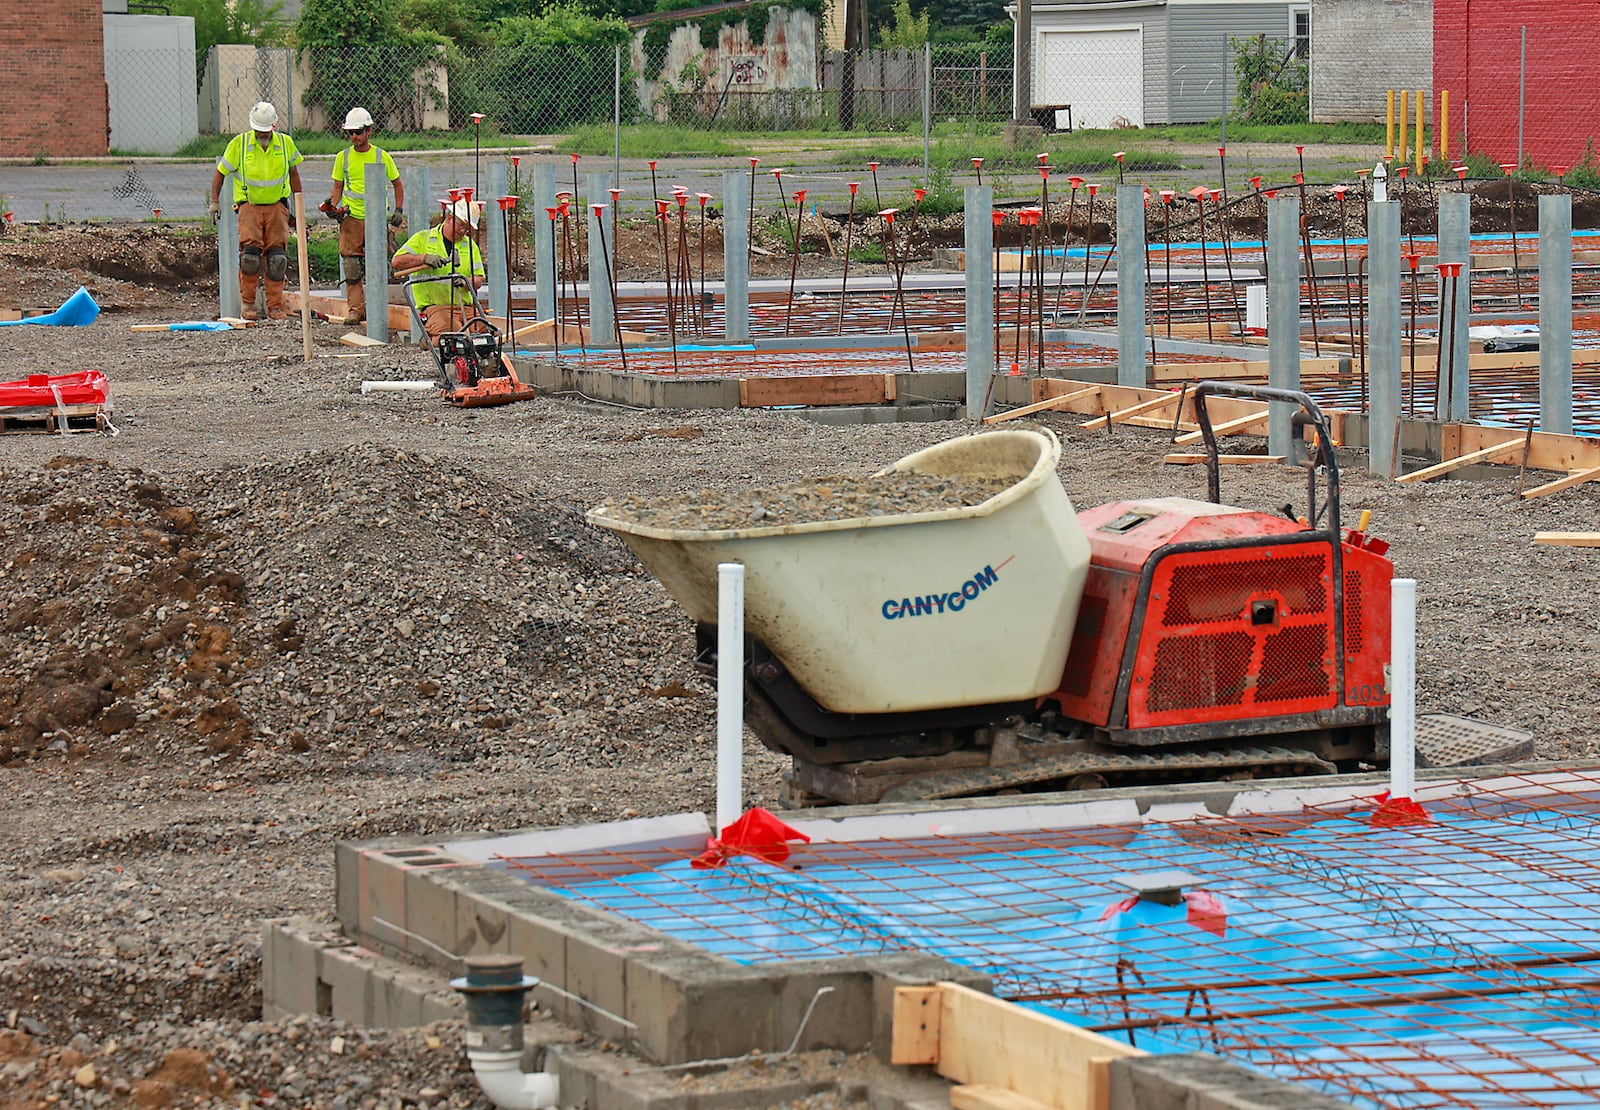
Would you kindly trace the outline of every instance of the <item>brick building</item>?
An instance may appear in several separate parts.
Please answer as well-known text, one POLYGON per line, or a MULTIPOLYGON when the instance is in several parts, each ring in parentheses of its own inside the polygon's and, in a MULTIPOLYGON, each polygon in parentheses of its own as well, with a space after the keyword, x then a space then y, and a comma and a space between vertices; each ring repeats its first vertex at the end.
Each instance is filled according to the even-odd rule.
MULTIPOLYGON (((1452 152, 1459 145, 1501 163, 1522 160, 1544 169, 1577 166, 1600 142, 1600 117, 1595 113, 1594 91, 1600 83, 1600 8, 1591 0, 1434 0, 1434 88, 1450 91, 1450 128, 1452 152), (1524 28, 1527 36, 1525 89, 1522 66, 1524 28)), ((1600 164, 1600 152, 1591 153, 1591 161, 1600 164)))
POLYGON ((0 54, 7 68, 6 124, 0 128, 0 156, 13 157, 104 155, 108 150, 108 113, 105 75, 102 0, 10 0, 0 4, 0 54))
POLYGON ((1386 119, 1388 89, 1431 90, 1433 70, 1433 0, 1313 0, 1311 7, 1310 117, 1314 122, 1382 122, 1386 119))

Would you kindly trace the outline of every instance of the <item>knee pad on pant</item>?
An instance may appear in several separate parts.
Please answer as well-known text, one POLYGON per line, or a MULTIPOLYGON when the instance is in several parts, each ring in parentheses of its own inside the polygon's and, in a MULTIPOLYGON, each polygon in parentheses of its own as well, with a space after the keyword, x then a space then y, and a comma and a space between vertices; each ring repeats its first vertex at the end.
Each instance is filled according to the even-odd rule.
POLYGON ((360 256, 340 256, 344 266, 345 282, 349 285, 361 284, 364 277, 364 258, 360 256))
POLYGON ((261 247, 246 245, 241 248, 241 255, 239 265, 241 273, 251 276, 259 274, 262 268, 263 252, 261 247))
POLYGON ((285 280, 288 269, 288 260, 286 250, 282 248, 272 248, 266 252, 266 270, 268 279, 277 282, 285 280))

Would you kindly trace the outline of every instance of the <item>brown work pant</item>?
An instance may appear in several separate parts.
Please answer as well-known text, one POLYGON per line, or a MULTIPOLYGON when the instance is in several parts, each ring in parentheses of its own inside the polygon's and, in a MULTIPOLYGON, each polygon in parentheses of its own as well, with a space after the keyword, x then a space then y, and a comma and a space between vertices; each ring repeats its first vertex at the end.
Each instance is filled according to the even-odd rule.
MULTIPOLYGON (((260 247, 264 253, 274 248, 286 248, 288 241, 289 210, 283 203, 259 205, 246 202, 239 207, 239 234, 241 250, 247 246, 260 247)), ((240 272, 241 300, 246 309, 254 305, 260 279, 266 279, 266 302, 269 317, 277 318, 287 314, 284 302, 285 281, 274 281, 266 277, 267 262, 264 256, 260 271, 254 275, 240 272)))
MULTIPOLYGON (((339 255, 345 259, 359 258, 365 260, 365 219, 348 216, 339 224, 339 255)), ((365 280, 357 283, 346 283, 347 311, 364 320, 366 312, 365 280)))
POLYGON ((419 309, 431 346, 435 346, 439 337, 447 333, 463 331, 466 320, 479 316, 477 311, 469 307, 446 305, 428 305, 419 309))

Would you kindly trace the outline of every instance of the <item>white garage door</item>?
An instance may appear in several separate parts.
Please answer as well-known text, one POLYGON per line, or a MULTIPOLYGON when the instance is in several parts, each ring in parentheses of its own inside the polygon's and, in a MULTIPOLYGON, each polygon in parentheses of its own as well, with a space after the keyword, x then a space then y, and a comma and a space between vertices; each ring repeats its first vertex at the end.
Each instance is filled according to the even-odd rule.
POLYGON ((1102 128, 1143 124, 1142 28, 1137 27, 1039 31, 1035 104, 1070 104, 1074 128, 1102 128))

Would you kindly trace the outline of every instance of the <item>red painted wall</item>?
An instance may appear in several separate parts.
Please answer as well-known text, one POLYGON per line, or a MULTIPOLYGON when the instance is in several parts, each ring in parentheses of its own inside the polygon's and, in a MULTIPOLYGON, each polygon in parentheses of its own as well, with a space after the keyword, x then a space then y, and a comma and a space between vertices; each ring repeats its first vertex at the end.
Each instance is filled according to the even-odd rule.
POLYGON ((0 124, 0 156, 12 157, 104 155, 108 148, 108 115, 104 63, 102 0, 0 0, 0 56, 5 62, 7 89, 4 124, 0 124))
POLYGON ((1458 159, 1464 133, 1471 152, 1502 162, 1517 162, 1523 28, 1527 27, 1526 84, 1521 130, 1523 158, 1541 168, 1571 167, 1581 163, 1592 138, 1596 149, 1591 159, 1600 167, 1600 38, 1600 3, 1595 0, 1434 0, 1434 89, 1450 91, 1450 158, 1458 159))

